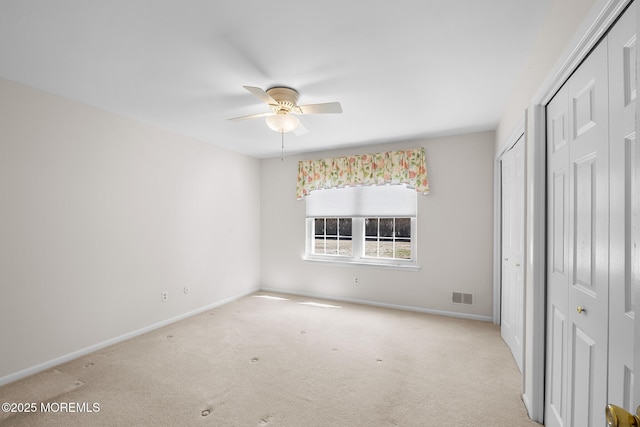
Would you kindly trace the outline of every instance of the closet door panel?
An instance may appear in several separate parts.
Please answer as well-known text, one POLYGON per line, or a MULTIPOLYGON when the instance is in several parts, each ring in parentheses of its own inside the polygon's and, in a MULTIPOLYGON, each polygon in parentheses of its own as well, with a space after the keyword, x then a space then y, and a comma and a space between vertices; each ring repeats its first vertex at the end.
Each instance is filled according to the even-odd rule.
POLYGON ((564 426, 567 412, 567 381, 568 327, 567 317, 569 277, 569 135, 569 103, 568 90, 565 85, 555 96, 547 107, 547 178, 548 186, 547 197, 548 221, 547 230, 547 315, 545 400, 545 425, 555 427, 564 426))
POLYGON ((603 424, 594 423, 592 411, 586 409, 596 407, 597 391, 593 386, 591 382, 594 377, 597 366, 596 350, 598 344, 589 334, 578 327, 574 323, 571 336, 572 357, 571 364, 573 369, 571 386, 573 392, 571 404, 572 409, 571 418, 571 425, 576 426, 599 426, 603 424))
POLYGON ((633 293, 633 249, 631 227, 633 211, 632 197, 633 193, 632 185, 633 177, 638 172, 637 147, 635 127, 636 89, 636 17, 633 5, 617 23, 608 36, 610 83, 610 221, 610 276, 609 339, 610 343, 609 358, 609 402, 622 407, 635 414, 635 405, 633 399, 634 367, 633 344, 635 311, 633 293))
POLYGON ((569 282, 567 316, 570 340, 567 372, 569 377, 567 425, 578 427, 605 426, 604 408, 607 402, 608 312, 609 179, 608 148, 609 129, 608 122, 608 69, 607 42, 601 42, 568 81, 570 130, 569 151, 570 184, 569 211, 569 282))

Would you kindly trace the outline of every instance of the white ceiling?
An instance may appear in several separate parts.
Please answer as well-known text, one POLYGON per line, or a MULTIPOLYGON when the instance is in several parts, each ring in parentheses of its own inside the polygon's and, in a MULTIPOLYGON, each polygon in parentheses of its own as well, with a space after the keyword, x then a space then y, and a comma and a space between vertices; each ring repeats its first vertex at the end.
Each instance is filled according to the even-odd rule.
POLYGON ((343 114, 305 115, 300 118, 310 133, 300 136, 285 134, 285 149, 288 154, 494 129, 499 120, 552 0, 397 0, 393 1, 361 0, 247 0, 243 1, 197 0, 1 0, 0 5, 0 76, 258 158, 280 156, 280 135, 268 129, 263 119, 237 122, 227 118, 268 111, 268 106, 241 87, 245 85, 267 88, 283 84, 300 91, 300 105, 336 101, 342 103, 343 114))

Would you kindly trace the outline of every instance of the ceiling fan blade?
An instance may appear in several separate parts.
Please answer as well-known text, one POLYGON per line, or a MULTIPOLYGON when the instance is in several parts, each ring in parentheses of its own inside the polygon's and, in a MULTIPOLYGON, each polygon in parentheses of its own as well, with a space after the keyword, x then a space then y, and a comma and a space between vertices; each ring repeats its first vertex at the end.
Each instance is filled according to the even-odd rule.
POLYGON ((311 104, 298 106, 298 108, 302 114, 311 114, 334 113, 342 113, 342 109, 339 102, 330 102, 332 103, 311 104))
POLYGON ((294 131, 294 134, 297 136, 301 136, 308 133, 309 132, 307 128, 303 125, 301 121, 300 122, 298 126, 294 131))
POLYGON ((243 116, 240 117, 230 118, 227 120, 236 121, 250 119, 265 117, 270 116, 274 114, 273 112, 267 112, 263 113, 260 113, 243 116))
POLYGON ((258 87, 248 86, 243 86, 246 90, 250 92, 257 97, 261 99, 261 100, 269 105, 276 105, 278 104, 267 92, 262 89, 258 87))

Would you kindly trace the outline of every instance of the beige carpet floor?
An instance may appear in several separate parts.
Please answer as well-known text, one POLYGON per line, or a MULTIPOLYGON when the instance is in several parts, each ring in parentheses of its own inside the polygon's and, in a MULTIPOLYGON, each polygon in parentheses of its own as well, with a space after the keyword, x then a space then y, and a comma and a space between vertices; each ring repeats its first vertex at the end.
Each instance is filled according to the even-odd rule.
POLYGON ((35 404, 36 411, 31 413, 0 412, 0 425, 5 426, 341 426, 536 426, 528 418, 520 396, 521 380, 513 358, 500 336, 499 327, 490 323, 261 292, 204 313, 99 351, 22 380, 0 387, 0 402, 35 404))

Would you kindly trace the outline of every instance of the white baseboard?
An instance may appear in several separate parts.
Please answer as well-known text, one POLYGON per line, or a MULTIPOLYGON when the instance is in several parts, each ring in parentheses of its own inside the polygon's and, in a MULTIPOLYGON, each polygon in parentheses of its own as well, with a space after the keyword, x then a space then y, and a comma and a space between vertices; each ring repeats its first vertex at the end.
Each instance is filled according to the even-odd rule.
POLYGON ((223 305, 256 292, 257 288, 250 291, 223 299, 213 303, 148 326, 130 332, 122 335, 90 346, 64 355, 48 361, 2 377, 0 377, 0 386, 10 383, 43 371, 85 355, 146 333, 165 326, 223 305))
POLYGON ((271 292, 313 298, 344 302, 365 305, 394 309, 408 311, 452 317, 470 320, 476 320, 492 322, 493 320, 492 316, 479 315, 441 310, 428 309, 419 307, 383 303, 372 301, 338 297, 302 292, 295 292, 270 288, 265 288, 263 287, 259 289, 264 292, 271 292))

